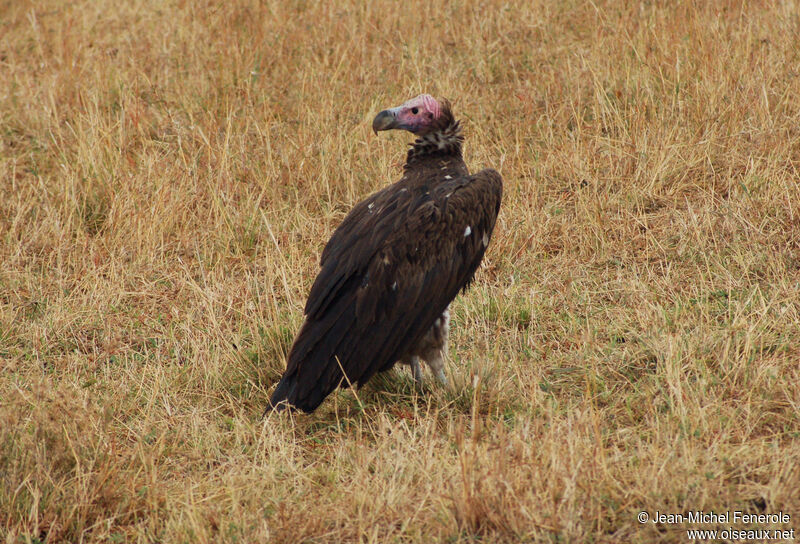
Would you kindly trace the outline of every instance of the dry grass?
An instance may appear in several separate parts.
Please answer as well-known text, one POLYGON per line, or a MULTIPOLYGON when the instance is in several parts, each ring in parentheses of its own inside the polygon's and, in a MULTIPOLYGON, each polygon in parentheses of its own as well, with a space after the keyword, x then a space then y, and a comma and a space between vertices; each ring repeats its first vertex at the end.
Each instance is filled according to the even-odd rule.
POLYGON ((0 532, 5 542, 686 542, 685 526, 638 525, 638 510, 789 512, 800 531, 800 48, 800 16, 795 2, 549 2, 416 3, 210 2, 3 1, 0 12, 0 532), (456 300, 448 370, 456 387, 417 392, 406 369, 397 369, 361 390, 336 393, 312 416, 260 418, 295 331, 323 243, 353 203, 397 177, 408 135, 374 138, 368 127, 374 113, 422 91, 452 98, 467 127, 467 164, 500 168, 507 184, 504 205, 492 245, 472 291, 456 300))

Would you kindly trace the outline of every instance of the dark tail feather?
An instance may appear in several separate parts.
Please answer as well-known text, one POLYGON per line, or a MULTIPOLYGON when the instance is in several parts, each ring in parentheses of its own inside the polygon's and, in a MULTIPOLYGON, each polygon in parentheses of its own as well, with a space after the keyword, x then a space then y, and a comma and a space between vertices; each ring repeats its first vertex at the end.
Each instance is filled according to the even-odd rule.
POLYGON ((281 380, 270 398, 269 403, 264 413, 265 417, 270 410, 278 412, 281 412, 287 409, 294 410, 294 406, 290 405, 288 401, 297 387, 296 378, 293 374, 292 376, 286 376, 281 380))
MULTIPOLYGON (((343 377, 342 371, 355 374, 349 377, 354 384, 363 372, 359 367, 359 361, 354 361, 352 356, 360 344, 355 339, 360 335, 352 333, 356 320, 356 299, 349 295, 338 298, 329 304, 324 315, 317 319, 307 318, 297 335, 287 358, 287 369, 272 395, 267 411, 300 410, 307 413, 313 412, 331 392, 339 386, 343 377)), ((351 278, 350 283, 357 281, 351 278)))

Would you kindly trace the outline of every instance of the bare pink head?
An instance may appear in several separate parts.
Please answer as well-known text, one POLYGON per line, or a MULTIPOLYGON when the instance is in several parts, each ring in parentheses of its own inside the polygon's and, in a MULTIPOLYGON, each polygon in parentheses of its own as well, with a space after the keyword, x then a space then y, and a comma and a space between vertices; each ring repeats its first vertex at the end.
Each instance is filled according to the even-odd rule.
POLYGON ((383 130, 400 129, 406 130, 418 135, 423 135, 440 126, 443 118, 449 111, 449 105, 446 100, 441 104, 429 94, 422 94, 397 107, 384 110, 377 114, 373 122, 373 129, 376 133, 383 130))

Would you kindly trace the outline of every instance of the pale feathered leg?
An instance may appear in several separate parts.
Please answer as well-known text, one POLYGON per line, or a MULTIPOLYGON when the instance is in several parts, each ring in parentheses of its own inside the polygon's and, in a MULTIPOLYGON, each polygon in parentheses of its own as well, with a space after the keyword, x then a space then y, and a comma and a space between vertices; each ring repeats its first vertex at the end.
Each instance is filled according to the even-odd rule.
POLYGON ((432 327, 413 349, 402 358, 401 362, 411 366, 414 379, 418 384, 422 384, 423 378, 420 363, 420 358, 424 359, 437 381, 446 386, 448 382, 444 372, 444 360, 448 345, 450 316, 448 307, 434 323, 432 327))
POLYGON ((418 356, 412 356, 411 367, 414 380, 417 384, 421 384, 423 379, 422 371, 420 364, 420 360, 418 356))
POLYGON ((434 358, 429 364, 434 371, 437 379, 442 385, 446 386, 448 382, 444 372, 444 359, 448 349, 450 315, 448 306, 443 313, 441 323, 441 345, 434 358))
POLYGON ((419 356, 415 355, 410 355, 412 356, 407 356, 402 359, 401 358, 401 362, 410 366, 412 373, 414 379, 417 384, 421 384, 423 379, 419 356))
POLYGON ((428 366, 430 367, 434 374, 438 382, 443 385, 447 385, 448 381, 446 376, 444 372, 444 364, 443 351, 440 351, 427 362, 428 366))

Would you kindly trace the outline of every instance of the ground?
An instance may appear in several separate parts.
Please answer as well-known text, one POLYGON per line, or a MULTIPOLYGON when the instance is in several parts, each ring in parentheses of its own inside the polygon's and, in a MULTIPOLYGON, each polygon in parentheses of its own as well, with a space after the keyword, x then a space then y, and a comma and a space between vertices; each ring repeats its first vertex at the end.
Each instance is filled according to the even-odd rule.
POLYGON ((687 528, 800 529, 800 87, 799 12, 796 2, 613 2, 609 1, 331 2, 229 0, 222 2, 4 0, 0 10, 0 540, 16 542, 688 542, 687 528), (453 301, 447 389, 428 374, 422 391, 401 366, 359 390, 334 393, 313 415, 261 415, 279 377, 326 239, 356 201, 398 178, 409 134, 371 134, 372 116, 422 92, 449 98, 464 124, 468 167, 495 167, 506 180, 503 206, 489 251, 471 289, 453 301), (750 523, 639 522, 638 516, 694 512, 786 513, 791 520, 750 523))

